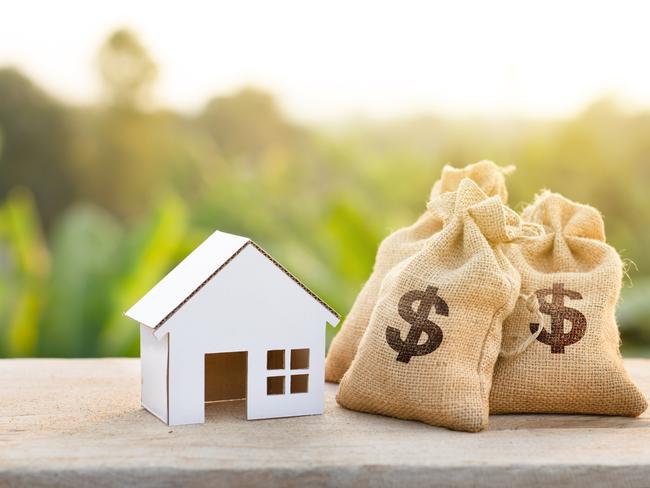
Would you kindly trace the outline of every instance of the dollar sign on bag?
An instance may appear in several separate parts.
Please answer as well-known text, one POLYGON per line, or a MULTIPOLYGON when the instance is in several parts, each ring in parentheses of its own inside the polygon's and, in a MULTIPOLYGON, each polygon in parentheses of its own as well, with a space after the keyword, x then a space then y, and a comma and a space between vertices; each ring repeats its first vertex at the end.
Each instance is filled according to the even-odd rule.
MULTIPOLYGON (((537 338, 538 341, 551 346, 551 353, 564 353, 566 346, 573 344, 579 341, 585 334, 587 325, 585 316, 576 309, 564 306, 564 297, 575 300, 582 300, 581 294, 575 291, 564 289, 564 284, 560 283, 554 283, 551 289, 543 289, 536 292, 537 297, 540 304, 539 310, 543 313, 551 316, 551 329, 550 334, 544 327, 537 338), (572 325, 568 332, 564 332, 564 320, 570 321, 572 325), (546 297, 552 295, 551 302, 546 302, 546 297)), ((533 334, 538 330, 540 324, 536 323, 530 323, 530 329, 533 334)))
POLYGON ((431 310, 434 306, 437 314, 447 316, 449 312, 447 303, 437 294, 439 288, 428 286, 425 291, 413 290, 406 293, 400 298, 398 305, 398 314, 411 325, 406 340, 402 340, 399 329, 389 325, 386 330, 386 340, 390 347, 398 353, 396 360, 405 363, 409 363, 411 357, 429 354, 439 347, 442 341, 443 333, 439 326, 428 318, 431 310), (423 333, 427 334, 427 340, 422 343, 418 343, 423 333), (415 302, 420 302, 416 310, 412 309, 415 302))

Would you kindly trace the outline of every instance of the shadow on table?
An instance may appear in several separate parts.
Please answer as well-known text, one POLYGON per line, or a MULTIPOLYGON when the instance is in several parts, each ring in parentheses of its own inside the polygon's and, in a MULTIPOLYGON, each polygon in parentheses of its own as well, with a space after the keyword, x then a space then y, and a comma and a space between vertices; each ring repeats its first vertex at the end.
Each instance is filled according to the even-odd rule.
MULTIPOLYGON (((81 419, 62 429, 56 429, 69 433, 94 435, 105 433, 112 435, 119 432, 140 433, 158 433, 172 431, 178 426, 170 426, 140 406, 135 408, 110 415, 100 416, 91 416, 81 419)), ((211 426, 215 428, 221 425, 232 425, 241 422, 247 422, 246 415, 246 400, 230 400, 232 401, 209 402, 205 404, 205 424, 191 424, 183 427, 192 430, 202 425, 211 426)))
POLYGON ((509 415, 494 415, 490 417, 489 431, 516 430, 564 429, 645 429, 650 428, 650 419, 646 415, 636 418, 612 416, 568 415, 546 414, 527 414, 525 415, 515 414, 509 415))

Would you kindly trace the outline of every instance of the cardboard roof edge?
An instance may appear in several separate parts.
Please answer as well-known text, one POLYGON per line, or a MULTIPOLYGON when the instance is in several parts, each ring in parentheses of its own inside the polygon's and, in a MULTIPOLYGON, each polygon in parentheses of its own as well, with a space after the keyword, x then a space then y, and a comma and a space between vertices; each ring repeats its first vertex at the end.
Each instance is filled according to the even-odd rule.
POLYGON ((266 251, 249 238, 219 231, 216 231, 202 243, 165 276, 125 313, 126 316, 142 324, 154 329, 158 329, 193 296, 225 267, 241 252, 250 244, 254 247, 332 314, 335 318, 340 319, 340 315, 301 282, 266 251))

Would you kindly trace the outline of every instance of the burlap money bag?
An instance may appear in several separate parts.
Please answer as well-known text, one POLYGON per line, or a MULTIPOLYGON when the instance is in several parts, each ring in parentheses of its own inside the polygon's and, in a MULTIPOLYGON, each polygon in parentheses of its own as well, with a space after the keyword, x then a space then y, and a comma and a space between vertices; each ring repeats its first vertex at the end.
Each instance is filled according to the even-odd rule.
MULTIPOLYGON (((372 273, 356 299, 340 330, 333 340, 326 360, 325 373, 327 381, 338 382, 349 367, 357 351, 358 344, 366 328, 372 311, 375 305, 382 280, 395 265, 419 251, 430 237, 442 228, 442 221, 436 214, 426 211, 413 225, 398 230, 386 238, 379 247, 372 273)), ((440 180, 435 183, 431 192, 430 201, 434 201, 437 196, 447 192, 455 191, 463 178, 472 178, 488 196, 498 196, 505 204, 507 197, 504 174, 508 173, 512 168, 501 168, 490 161, 482 161, 460 169, 444 166, 440 180)))
POLYGON ((519 275, 501 251, 501 243, 513 241, 522 231, 518 215, 504 205, 498 196, 488 197, 472 179, 463 179, 456 192, 442 194, 430 203, 430 211, 443 220, 443 228, 428 239, 419 251, 389 272, 382 284, 376 304, 354 360, 341 381, 337 400, 344 408, 414 420, 458 430, 479 431, 487 426, 489 412, 488 400, 493 368, 500 348, 502 320, 512 311, 519 292, 519 275))
POLYGON ((503 349, 507 351, 535 332, 539 334, 522 353, 511 357, 500 357, 495 368, 490 404, 491 413, 571 413, 637 416, 647 408, 646 400, 626 373, 619 350, 619 334, 615 319, 615 308, 621 288, 623 266, 618 254, 605 240, 604 224, 600 213, 592 207, 575 203, 557 194, 545 192, 523 214, 523 219, 544 225, 545 234, 512 247, 507 251, 508 257, 521 274, 522 293, 536 298, 538 312, 520 300, 513 313, 504 323, 503 349))

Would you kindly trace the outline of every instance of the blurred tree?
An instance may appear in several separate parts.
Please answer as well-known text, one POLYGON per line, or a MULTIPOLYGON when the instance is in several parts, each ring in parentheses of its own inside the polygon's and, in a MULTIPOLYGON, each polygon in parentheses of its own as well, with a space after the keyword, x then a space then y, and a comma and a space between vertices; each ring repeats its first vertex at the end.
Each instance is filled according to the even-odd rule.
POLYGON ((191 174, 191 167, 185 155, 182 123, 173 113, 147 113, 136 110, 124 110, 120 108, 111 108, 104 110, 82 110, 77 112, 75 119, 74 163, 83 199, 97 204, 123 219, 130 220, 146 213, 155 195, 176 188, 177 181, 171 178, 174 165, 181 164, 191 174))
POLYGON ((278 106, 272 95, 256 88, 246 87, 231 95, 215 97, 207 103, 198 119, 199 126, 209 134, 217 146, 217 150, 227 158, 242 161, 247 164, 255 164, 273 152, 274 160, 288 159, 291 149, 295 149, 302 141, 303 132, 295 125, 289 122, 278 106))
POLYGON ((150 102, 151 89, 158 75, 158 69, 155 63, 134 33, 126 29, 121 29, 112 33, 100 50, 98 57, 99 70, 106 92, 107 97, 112 104, 124 108, 143 107, 150 102))
POLYGON ((54 217, 75 198, 76 193, 72 175, 67 164, 71 136, 69 122, 65 107, 53 100, 14 68, 2 68, 0 72, 0 160, 0 199, 4 199, 13 187, 22 186, 30 188, 35 198, 38 211, 42 218, 46 227, 49 227, 54 217))
POLYGON ((98 53, 98 66, 109 104, 100 108, 87 108, 76 111, 74 119, 74 152, 73 163, 79 180, 83 198, 97 204, 124 219, 131 219, 147 212, 155 195, 172 189, 193 184, 191 159, 187 155, 184 126, 188 124, 184 118, 170 111, 151 111, 145 109, 152 102, 151 91, 159 71, 153 59, 134 34, 124 28, 111 34, 98 53), (172 178, 181 173, 189 176, 172 178))

